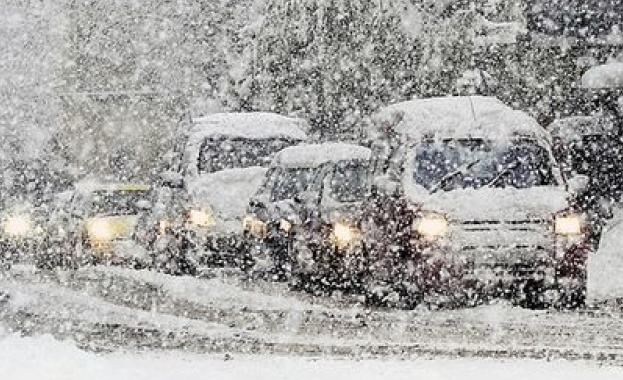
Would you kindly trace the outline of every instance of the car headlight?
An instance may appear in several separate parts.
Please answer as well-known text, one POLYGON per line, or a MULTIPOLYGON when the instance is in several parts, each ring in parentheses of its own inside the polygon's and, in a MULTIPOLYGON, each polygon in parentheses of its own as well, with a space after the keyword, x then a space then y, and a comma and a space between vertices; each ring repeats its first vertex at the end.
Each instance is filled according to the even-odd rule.
POLYGON ((267 224, 255 216, 251 215, 248 215, 243 218, 243 227, 245 231, 249 232, 252 236, 260 239, 266 237, 267 233, 267 224))
POLYGON ((109 222, 104 220, 92 220, 87 222, 87 226, 86 227, 88 235, 91 240, 102 242, 103 241, 109 241, 114 238, 114 234, 113 229, 109 222))
POLYGON ((361 232, 360 229, 348 222, 339 221, 334 223, 331 235, 331 240, 334 246, 341 249, 347 247, 360 240, 361 236, 361 232))
POLYGON ((210 228, 214 226, 215 223, 213 211, 209 210, 201 210, 193 209, 188 212, 188 219, 189 223, 195 226, 206 228, 210 228))
POLYGON ((287 233, 289 233, 292 229, 293 226, 292 223, 287 220, 283 219, 280 221, 279 228, 279 229, 287 233))
POLYGON ((28 235, 33 229, 33 223, 31 219, 28 215, 15 215, 5 218, 3 229, 5 234, 14 237, 22 237, 28 235))
POLYGON ((159 235, 163 235, 167 234, 170 229, 171 229, 173 225, 171 221, 167 219, 163 219, 158 222, 158 233, 159 235))
POLYGON ((558 235, 568 236, 572 236, 581 235, 583 231, 583 220, 580 215, 571 213, 572 214, 565 214, 557 215, 555 219, 554 226, 555 233, 558 235))
POLYGON ((441 238, 447 235, 449 231, 449 223, 446 217, 440 214, 431 213, 422 216, 417 219, 414 223, 414 230, 421 236, 426 239, 434 239, 441 238))

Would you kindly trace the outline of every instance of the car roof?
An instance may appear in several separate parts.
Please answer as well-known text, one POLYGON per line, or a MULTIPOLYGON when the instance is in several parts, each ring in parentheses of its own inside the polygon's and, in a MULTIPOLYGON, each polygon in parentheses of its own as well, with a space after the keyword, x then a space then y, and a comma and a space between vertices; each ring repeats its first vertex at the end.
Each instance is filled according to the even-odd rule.
POLYGON ((292 167, 304 167, 311 168, 320 166, 324 164, 350 160, 369 160, 371 157, 371 150, 365 147, 355 144, 336 142, 330 142, 318 144, 305 144, 286 148, 277 153, 273 160, 273 166, 292 167))
POLYGON ((306 121, 302 119, 287 117, 273 113, 257 112, 251 112, 249 113, 217 113, 194 119, 192 129, 190 135, 192 140, 203 140, 208 137, 223 137, 253 139, 284 138, 295 140, 306 140, 309 127, 306 121))
POLYGON ((623 88, 623 62, 613 62, 596 66, 589 69, 583 74, 581 82, 582 87, 586 89, 608 89, 623 88))
POLYGON ((458 97, 447 97, 420 99, 393 104, 382 109, 373 116, 373 127, 371 134, 373 138, 379 138, 390 130, 406 139, 418 140, 427 139, 479 138, 497 140, 506 140, 518 137, 533 137, 539 139, 549 140, 551 136, 539 125, 536 120, 523 111, 514 110, 494 97, 474 96, 458 97))
POLYGON ((134 191, 140 192, 144 191, 148 191, 151 189, 151 185, 140 183, 113 183, 91 182, 82 182, 75 185, 75 190, 82 193, 105 192, 119 192, 123 191, 127 192, 134 191))
POLYGON ((607 135, 613 132, 615 126, 609 119, 598 116, 575 116, 555 120, 546 128, 552 136, 560 138, 565 141, 570 141, 580 139, 584 136, 597 135, 607 135))

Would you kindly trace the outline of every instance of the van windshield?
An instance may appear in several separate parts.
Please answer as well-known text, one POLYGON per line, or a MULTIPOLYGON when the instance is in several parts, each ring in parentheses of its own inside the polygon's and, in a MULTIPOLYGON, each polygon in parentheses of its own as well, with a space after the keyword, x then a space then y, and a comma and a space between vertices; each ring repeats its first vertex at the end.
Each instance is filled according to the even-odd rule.
POLYGON ((148 202, 151 197, 150 191, 98 191, 93 194, 91 202, 91 209, 90 214, 100 216, 109 216, 132 215, 139 214, 141 210, 138 206, 139 201, 148 202))
POLYGON ((340 202, 355 202, 362 201, 366 194, 368 188, 369 172, 369 163, 362 161, 349 161, 339 163, 336 167, 329 185, 329 189, 331 197, 340 202))
POLYGON ((205 140, 200 150, 198 166, 199 173, 211 173, 227 169, 240 168, 245 168, 257 166, 265 167, 269 164, 272 157, 275 153, 295 143, 293 140, 281 138, 260 139, 222 138, 211 138, 205 140))
POLYGON ((315 168, 285 168, 276 172, 271 193, 271 201, 275 202, 294 198, 307 189, 313 178, 317 169, 315 168))
POLYGON ((525 140, 515 141, 507 146, 480 139, 454 139, 450 140, 424 142, 416 147, 413 177, 416 183, 433 192, 440 190, 448 191, 467 188, 478 188, 486 186, 524 188, 537 186, 554 185, 556 181, 553 172, 553 166, 548 152, 535 141, 531 140, 525 140))

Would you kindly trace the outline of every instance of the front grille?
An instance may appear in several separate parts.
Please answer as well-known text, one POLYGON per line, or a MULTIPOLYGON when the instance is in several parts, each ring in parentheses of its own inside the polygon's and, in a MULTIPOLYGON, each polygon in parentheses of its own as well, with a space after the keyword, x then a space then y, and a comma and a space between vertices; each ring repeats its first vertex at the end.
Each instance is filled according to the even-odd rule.
POLYGON ((548 222, 543 220, 516 220, 512 221, 472 221, 453 223, 451 225, 451 236, 450 240, 453 245, 463 251, 502 251, 506 250, 517 251, 547 251, 553 244, 554 240, 548 222))

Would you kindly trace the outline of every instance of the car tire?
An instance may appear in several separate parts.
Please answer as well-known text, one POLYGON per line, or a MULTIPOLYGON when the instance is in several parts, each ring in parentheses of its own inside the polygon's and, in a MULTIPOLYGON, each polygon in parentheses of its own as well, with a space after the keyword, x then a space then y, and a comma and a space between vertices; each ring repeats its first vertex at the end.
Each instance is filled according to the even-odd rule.
POLYGON ((544 281, 540 280, 528 279, 515 289, 515 304, 524 308, 535 310, 539 310, 547 308, 549 306, 545 299, 546 289, 544 281))
POLYGON ((558 303, 560 309, 567 309, 569 310, 582 308, 586 306, 586 292, 587 288, 585 282, 582 285, 567 289, 561 289, 560 293, 560 297, 558 303))

